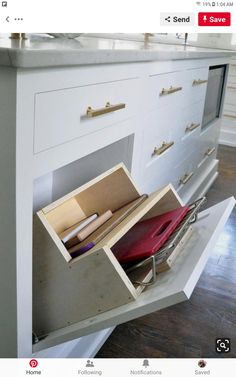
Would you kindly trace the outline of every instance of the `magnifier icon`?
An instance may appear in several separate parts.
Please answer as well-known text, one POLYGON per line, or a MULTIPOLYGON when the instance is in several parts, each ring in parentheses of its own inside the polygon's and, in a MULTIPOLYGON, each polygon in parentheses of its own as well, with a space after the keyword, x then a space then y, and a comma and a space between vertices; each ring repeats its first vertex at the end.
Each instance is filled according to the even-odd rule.
POLYGON ((217 353, 229 353, 231 349, 230 348, 230 338, 217 338, 216 341, 216 345, 215 349, 217 353))

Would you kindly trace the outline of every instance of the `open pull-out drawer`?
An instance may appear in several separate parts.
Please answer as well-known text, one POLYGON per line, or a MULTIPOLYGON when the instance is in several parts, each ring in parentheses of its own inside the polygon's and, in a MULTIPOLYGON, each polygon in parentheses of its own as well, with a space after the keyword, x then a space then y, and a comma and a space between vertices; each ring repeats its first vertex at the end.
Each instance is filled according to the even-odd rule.
POLYGON ((39 212, 35 222, 34 251, 34 332, 43 338, 34 346, 34 352, 42 349, 116 325, 185 300, 189 298, 222 229, 230 214, 235 202, 234 198, 230 198, 219 204, 200 213, 198 221, 192 225, 193 231, 171 269, 157 275, 156 283, 142 291, 137 289, 129 279, 126 273, 113 254, 111 249, 138 221, 149 218, 182 206, 181 200, 170 185, 152 194, 101 241, 89 251, 80 256, 73 259, 63 245, 58 235, 66 225, 71 226, 76 216, 89 216, 95 209, 99 213, 110 207, 112 211, 141 196, 123 165, 119 165, 39 212))

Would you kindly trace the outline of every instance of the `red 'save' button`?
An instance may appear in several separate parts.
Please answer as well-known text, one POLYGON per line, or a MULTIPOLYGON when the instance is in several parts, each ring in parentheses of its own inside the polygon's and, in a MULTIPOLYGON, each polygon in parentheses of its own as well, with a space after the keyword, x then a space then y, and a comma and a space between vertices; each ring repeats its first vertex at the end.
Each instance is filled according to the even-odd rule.
POLYGON ((199 13, 198 14, 198 25, 201 26, 213 26, 217 27, 222 26, 230 26, 231 24, 231 13, 227 12, 201 12, 199 13))

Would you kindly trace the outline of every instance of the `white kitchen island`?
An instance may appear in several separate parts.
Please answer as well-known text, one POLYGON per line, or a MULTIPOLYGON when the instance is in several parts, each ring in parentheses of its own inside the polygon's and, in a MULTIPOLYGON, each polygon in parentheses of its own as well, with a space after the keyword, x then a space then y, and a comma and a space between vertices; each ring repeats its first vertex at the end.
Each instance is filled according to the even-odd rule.
POLYGON ((173 270, 176 275, 176 284, 168 281, 168 273, 163 280, 163 288, 148 290, 136 304, 122 306, 77 324, 69 325, 32 345, 33 326, 32 301, 33 254, 32 250, 33 230, 33 213, 122 161, 125 164, 141 191, 149 193, 171 182, 185 203, 205 194, 217 176, 218 162, 216 156, 220 123, 220 117, 205 128, 201 130, 209 66, 228 64, 233 52, 192 47, 152 44, 97 38, 82 37, 77 40, 58 40, 47 38, 19 41, 0 38, 0 123, 0 162, 1 182, 0 187, 1 239, 0 288, 1 305, 0 322, 0 357, 29 357, 33 354, 39 357, 92 357, 110 334, 112 326, 184 300, 189 298, 209 256, 210 251, 227 219, 234 204, 233 198, 206 212, 199 232, 203 235, 190 248, 196 251, 181 268, 185 278, 180 278, 178 268, 173 270))

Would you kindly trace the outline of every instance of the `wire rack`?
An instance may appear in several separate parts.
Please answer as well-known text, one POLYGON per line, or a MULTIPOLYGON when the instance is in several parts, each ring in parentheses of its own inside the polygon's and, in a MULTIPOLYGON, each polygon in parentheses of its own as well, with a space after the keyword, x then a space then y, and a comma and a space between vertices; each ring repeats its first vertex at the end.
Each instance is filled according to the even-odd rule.
POLYGON ((143 286, 149 286, 155 283, 157 278, 158 270, 158 265, 167 260, 169 257, 175 250, 183 239, 189 229, 190 226, 197 221, 199 211, 202 205, 206 202, 206 198, 204 197, 197 200, 189 205, 189 210, 183 219, 178 226, 165 243, 156 253, 140 262, 139 262, 126 270, 126 273, 129 273, 148 265, 150 266, 152 271, 151 280, 148 282, 144 282, 136 280, 134 281, 131 280, 133 284, 137 284, 143 286))

